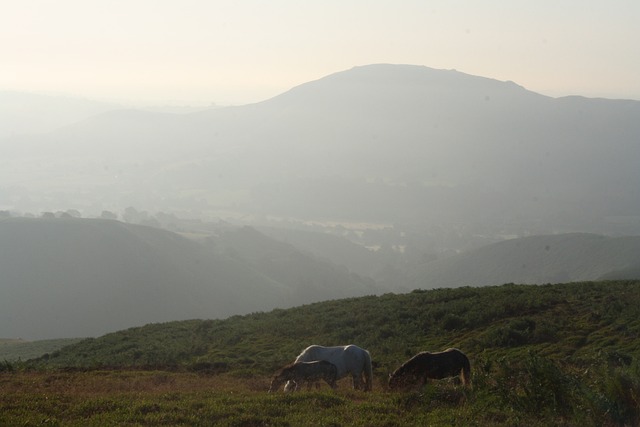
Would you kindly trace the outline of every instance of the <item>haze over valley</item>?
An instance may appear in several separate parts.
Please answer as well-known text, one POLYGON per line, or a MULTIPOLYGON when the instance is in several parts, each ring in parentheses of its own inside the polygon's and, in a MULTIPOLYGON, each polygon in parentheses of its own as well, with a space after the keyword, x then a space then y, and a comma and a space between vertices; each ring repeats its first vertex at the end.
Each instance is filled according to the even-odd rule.
POLYGON ((532 92, 513 82, 415 65, 376 64, 356 67, 296 86, 277 96, 252 104, 176 112, 123 109, 112 104, 0 92, 0 144, 5 152, 0 162, 0 272, 1 306, 0 337, 36 339, 89 336, 147 323, 196 318, 216 318, 337 298, 438 287, 639 278, 640 274, 640 101, 576 97, 555 98, 532 92))
POLYGON ((146 211, 203 215, 220 212, 243 217, 249 215, 308 221, 435 224, 477 223, 523 231, 614 231, 626 216, 631 230, 637 230, 638 195, 636 162, 640 149, 635 138, 640 132, 638 101, 592 99, 575 97, 551 98, 532 93, 516 84, 468 75, 461 72, 403 65, 371 65, 340 72, 300 86, 264 102, 238 107, 217 108, 191 114, 170 114, 116 109, 42 134, 5 137, 2 175, 3 207, 8 210, 37 213, 75 208, 87 216, 97 216, 104 210, 119 212, 130 206, 146 211))

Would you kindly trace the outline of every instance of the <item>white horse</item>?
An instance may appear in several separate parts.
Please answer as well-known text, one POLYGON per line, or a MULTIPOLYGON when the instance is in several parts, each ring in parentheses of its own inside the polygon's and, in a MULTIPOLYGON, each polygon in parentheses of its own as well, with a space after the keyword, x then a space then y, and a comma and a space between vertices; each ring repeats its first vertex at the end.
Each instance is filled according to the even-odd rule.
MULTIPOLYGON (((324 360, 329 362, 336 366, 337 370, 337 379, 341 379, 349 374, 352 376, 354 389, 362 389, 369 392, 372 388, 372 367, 371 358, 369 352, 355 345, 351 345, 330 347, 325 347, 317 345, 311 345, 302 351, 295 360, 295 362, 309 362, 313 361, 324 360)), ((285 386, 284 390, 289 391, 296 386, 290 380, 285 386)))

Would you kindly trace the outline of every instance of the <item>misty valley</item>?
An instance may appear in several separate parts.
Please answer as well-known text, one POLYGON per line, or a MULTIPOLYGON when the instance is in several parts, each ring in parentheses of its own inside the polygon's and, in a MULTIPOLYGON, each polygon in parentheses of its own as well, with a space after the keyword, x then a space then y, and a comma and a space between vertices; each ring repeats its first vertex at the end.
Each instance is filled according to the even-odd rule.
POLYGON ((576 97, 550 98, 509 82, 419 66, 379 64, 352 68, 299 86, 261 103, 177 113, 120 109, 108 103, 0 92, 0 143, 6 148, 0 161, 0 392, 1 424, 29 423, 44 414, 57 423, 196 425, 218 420, 221 425, 304 425, 318 406, 324 423, 360 425, 340 412, 358 414, 366 425, 451 425, 453 420, 481 425, 633 425, 640 422, 640 300, 640 101, 576 97), (339 381, 337 388, 265 395, 271 376, 310 344, 336 345, 357 344, 372 351, 374 391, 365 396, 339 381), (470 356, 473 387, 467 390, 454 380, 434 380, 419 389, 393 393, 387 387, 387 375, 409 356, 425 350, 439 351, 456 346, 470 356), (58 411, 43 398, 49 395, 66 409, 58 411), (21 409, 21 402, 31 402, 34 412, 21 409), (125 402, 138 396, 135 412, 125 402))
POLYGON ((3 273, 3 297, 0 303, 0 337, 32 340, 97 336, 108 332, 148 323, 197 318, 224 318, 234 315, 295 306, 327 300, 442 287, 485 286, 503 283, 537 284, 637 278, 640 271, 640 236, 610 237, 595 234, 575 233, 512 238, 492 243, 458 237, 449 241, 428 236, 416 236, 390 228, 347 230, 341 225, 319 230, 266 227, 235 226, 225 222, 212 223, 180 219, 169 215, 136 215, 130 208, 124 217, 154 226, 101 218, 74 218, 70 216, 33 218, 10 217, 0 221, 0 268, 3 273), (433 242, 452 245, 441 249, 433 242), (463 251, 456 244, 470 245, 463 251))
POLYGON ((637 161, 640 157, 640 103, 636 101, 541 96, 510 82, 418 66, 377 64, 352 68, 296 87, 276 97, 254 104, 181 113, 117 109, 113 104, 13 93, 0 93, 7 119, 0 129, 0 138, 6 149, 0 174, 3 292, 0 337, 30 339, 87 337, 147 322, 197 318, 216 318, 337 298, 445 287, 638 278, 640 215, 640 177, 637 161))

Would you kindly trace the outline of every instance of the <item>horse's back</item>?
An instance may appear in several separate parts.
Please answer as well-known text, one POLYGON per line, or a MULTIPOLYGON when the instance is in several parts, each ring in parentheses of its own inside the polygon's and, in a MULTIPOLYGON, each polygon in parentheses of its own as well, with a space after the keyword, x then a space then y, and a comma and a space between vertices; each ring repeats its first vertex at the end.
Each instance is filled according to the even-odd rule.
POLYGON ((318 345, 311 345, 304 349, 297 358, 296 361, 302 361, 325 360, 331 361, 331 359, 342 357, 344 353, 353 351, 352 347, 358 348, 357 346, 353 345, 327 347, 318 345))
POLYGON ((450 348, 444 351, 446 352, 456 356, 455 357, 463 363, 468 365, 469 363, 468 356, 460 350, 456 348, 450 348))
POLYGON ((310 345, 301 352, 296 359, 296 361, 305 361, 307 362, 317 360, 328 360, 333 354, 335 352, 334 349, 338 349, 342 347, 326 347, 318 345, 310 345))
POLYGON ((345 354, 349 356, 352 362, 361 365, 365 364, 370 363, 370 356, 368 351, 359 347, 355 345, 347 345, 344 350, 345 354))
POLYGON ((308 347, 297 357, 296 361, 302 361, 325 360, 335 365, 338 372, 338 377, 342 377, 355 370, 361 372, 363 364, 369 359, 367 351, 353 344, 348 345, 324 347, 319 345, 312 345, 308 347))

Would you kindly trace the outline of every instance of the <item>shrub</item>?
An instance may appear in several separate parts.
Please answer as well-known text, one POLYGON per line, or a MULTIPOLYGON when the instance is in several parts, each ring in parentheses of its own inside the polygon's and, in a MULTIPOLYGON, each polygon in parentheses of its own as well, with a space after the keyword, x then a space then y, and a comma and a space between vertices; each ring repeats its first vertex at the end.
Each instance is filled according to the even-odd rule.
POLYGON ((451 313, 447 313, 442 319, 441 324, 443 329, 447 331, 457 330, 462 329, 466 326, 466 321, 461 316, 451 313))
POLYGON ((489 329, 484 335, 484 343, 486 347, 512 347, 524 345, 534 341, 536 323, 533 319, 527 318, 518 318, 500 326, 489 329))
POLYGON ((520 411, 533 414, 547 412, 559 415, 566 415, 574 411, 578 404, 579 397, 574 392, 579 389, 577 380, 569 374, 563 371, 556 363, 549 359, 529 353, 523 358, 502 358, 493 362, 482 359, 477 362, 474 384, 478 394, 486 396, 493 396, 492 400, 504 407, 516 408, 520 411))
POLYGON ((601 411, 609 416, 613 422, 619 425, 640 425, 640 364, 636 362, 629 366, 609 367, 600 376, 603 380, 596 384, 596 390, 600 397, 599 401, 601 406, 601 411))
POLYGON ((16 370, 15 369, 14 365, 10 362, 6 360, 5 360, 1 362, 0 363, 0 372, 13 372, 16 370))

